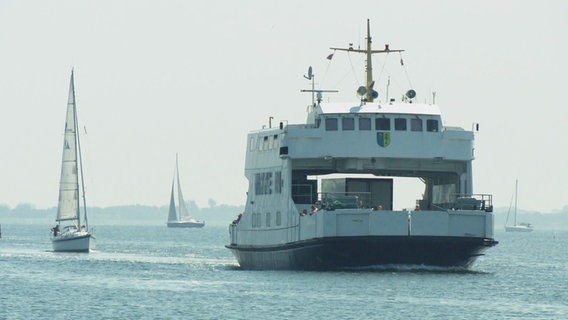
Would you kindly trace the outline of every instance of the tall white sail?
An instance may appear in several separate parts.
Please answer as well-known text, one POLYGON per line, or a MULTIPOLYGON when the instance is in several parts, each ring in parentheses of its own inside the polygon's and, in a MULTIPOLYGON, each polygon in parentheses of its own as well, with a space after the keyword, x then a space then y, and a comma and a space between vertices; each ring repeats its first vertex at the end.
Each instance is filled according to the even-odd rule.
POLYGON ((177 218, 175 200, 174 194, 174 190, 175 176, 174 179, 172 182, 172 186, 171 193, 169 210, 168 217, 168 222, 174 222, 178 220, 177 218))
POLYGON ((77 131, 75 93, 73 71, 71 77, 68 101, 64 137, 60 182, 58 206, 57 221, 70 220, 79 218, 79 189, 77 151, 77 131))
POLYGON ((184 221, 190 220, 190 216, 183 197, 179 180, 179 170, 178 173, 178 191, 179 211, 179 220, 184 221))
POLYGON ((176 162, 172 184, 170 200, 170 204, 168 216, 168 221, 167 226, 177 228, 200 228, 205 225, 204 221, 199 221, 191 217, 187 208, 183 195, 180 182, 180 178, 177 153, 176 156, 176 162), (175 192, 177 192, 177 209, 176 206, 176 197, 175 192), (177 183, 177 188, 175 186, 177 183))
POLYGON ((185 201, 182 194, 179 175, 179 170, 178 166, 177 155, 176 156, 176 164, 177 182, 178 192, 179 212, 179 220, 181 221, 185 221, 190 219, 190 216, 186 206, 185 201))

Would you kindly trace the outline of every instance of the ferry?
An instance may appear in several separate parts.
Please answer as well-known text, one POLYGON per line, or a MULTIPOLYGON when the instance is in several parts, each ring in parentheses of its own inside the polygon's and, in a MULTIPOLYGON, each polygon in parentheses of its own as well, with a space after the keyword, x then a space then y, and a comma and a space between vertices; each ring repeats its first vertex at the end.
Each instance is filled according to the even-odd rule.
POLYGON ((248 133, 245 165, 245 175, 249 183, 245 210, 229 226, 229 248, 241 268, 247 270, 335 270, 398 266, 469 268, 485 251, 499 243, 494 238, 494 222, 492 194, 476 194, 473 190, 474 131, 444 125, 439 107, 434 103, 418 103, 414 89, 406 89, 402 99, 379 102, 372 73, 372 55, 399 52, 386 46, 380 50, 371 49, 370 23, 367 19, 366 48, 330 48, 336 51, 366 55, 366 85, 356 89, 361 99, 345 103, 324 102, 322 95, 330 90, 315 90, 311 66, 306 77, 312 81, 312 89, 303 91, 312 93, 312 103, 308 108, 307 123, 293 124, 282 122, 248 133), (423 184, 423 194, 407 209, 394 208, 395 180, 409 177, 423 184))

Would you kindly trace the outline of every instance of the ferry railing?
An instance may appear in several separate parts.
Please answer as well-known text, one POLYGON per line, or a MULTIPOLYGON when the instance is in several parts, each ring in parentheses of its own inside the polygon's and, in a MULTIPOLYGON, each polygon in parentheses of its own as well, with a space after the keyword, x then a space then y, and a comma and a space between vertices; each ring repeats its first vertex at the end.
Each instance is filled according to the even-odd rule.
POLYGON ((476 210, 488 212, 493 212, 492 195, 490 194, 451 194, 452 201, 448 203, 435 203, 431 204, 436 207, 454 210, 476 210))
POLYGON ((318 194, 318 199, 317 205, 322 208, 328 210, 340 209, 357 208, 372 208, 371 200, 371 196, 370 192, 322 192, 318 194))

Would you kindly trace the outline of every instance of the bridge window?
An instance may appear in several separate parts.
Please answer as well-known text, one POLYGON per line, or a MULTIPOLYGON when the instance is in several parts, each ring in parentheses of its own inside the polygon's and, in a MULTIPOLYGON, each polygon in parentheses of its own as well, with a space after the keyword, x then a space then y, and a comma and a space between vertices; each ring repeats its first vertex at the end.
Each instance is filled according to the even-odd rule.
POLYGON ((268 150, 270 148, 269 143, 269 141, 268 136, 264 136, 263 139, 263 145, 262 150, 268 150))
POLYGON ((354 130, 354 118, 342 118, 342 130, 350 131, 354 130))
POLYGON ((337 131, 338 129, 338 119, 336 118, 326 118, 325 121, 326 131, 337 131))
POLYGON ((411 131, 423 131, 423 124, 422 119, 414 118, 412 118, 411 121, 411 131))
POLYGON ((407 129, 407 119, 403 118, 399 118, 395 119, 395 130, 398 131, 406 131, 407 129))
POLYGON ((359 130, 371 130, 371 119, 369 118, 359 118, 359 130))
POLYGON ((391 126, 390 123, 390 119, 388 118, 376 118, 375 121, 376 130, 385 131, 390 131, 391 126))
POLYGON ((271 225, 271 214, 272 213, 268 212, 266 214, 266 227, 270 227, 271 225))
POLYGON ((438 132, 439 130, 438 125, 438 121, 433 119, 428 119, 427 122, 427 131, 430 132, 438 132))
POLYGON ((281 226, 281 213, 282 212, 278 211, 276 213, 276 226, 281 226))

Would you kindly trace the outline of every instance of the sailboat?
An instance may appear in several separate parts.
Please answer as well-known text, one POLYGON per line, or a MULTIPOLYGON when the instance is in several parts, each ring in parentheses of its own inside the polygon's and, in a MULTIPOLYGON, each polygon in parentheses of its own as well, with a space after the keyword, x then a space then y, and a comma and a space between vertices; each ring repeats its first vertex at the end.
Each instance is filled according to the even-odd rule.
POLYGON ((51 240, 52 240, 53 251, 78 252, 89 252, 94 246, 93 236, 89 231, 88 226, 82 162, 79 136, 77 130, 78 126, 74 84, 74 73, 72 69, 67 108, 62 159, 58 206, 56 220, 57 224, 52 230, 51 240), (81 211, 83 212, 83 219, 81 219, 81 211), (81 201, 83 209, 81 210, 81 201))
POLYGON ((191 217, 188 210, 184 199, 182 194, 179 175, 178 162, 178 158, 176 153, 176 164, 175 168, 174 177, 172 183, 170 202, 167 225, 170 228, 200 228, 205 225, 205 221, 199 221, 191 217), (174 196, 175 186, 177 181, 177 192, 178 200, 177 209, 176 211, 175 194, 174 196))
POLYGON ((532 232, 533 228, 531 224, 529 223, 521 223, 517 224, 517 202, 518 184, 518 180, 516 180, 514 196, 515 205, 514 208, 513 220, 513 224, 512 226, 508 226, 507 224, 509 219, 509 214, 511 209, 510 205, 509 209, 505 226, 505 230, 508 232, 532 232))

